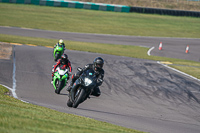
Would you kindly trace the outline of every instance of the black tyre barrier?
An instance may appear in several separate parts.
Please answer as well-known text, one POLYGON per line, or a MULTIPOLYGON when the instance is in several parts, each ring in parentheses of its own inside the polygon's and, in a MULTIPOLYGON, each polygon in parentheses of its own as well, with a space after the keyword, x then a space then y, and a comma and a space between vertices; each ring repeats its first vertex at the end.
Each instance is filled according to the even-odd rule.
POLYGON ((138 7, 131 7, 130 10, 130 12, 144 13, 151 14, 155 14, 166 15, 181 16, 187 16, 196 17, 200 17, 200 12, 196 11, 192 11, 176 10, 164 9, 154 8, 138 7))

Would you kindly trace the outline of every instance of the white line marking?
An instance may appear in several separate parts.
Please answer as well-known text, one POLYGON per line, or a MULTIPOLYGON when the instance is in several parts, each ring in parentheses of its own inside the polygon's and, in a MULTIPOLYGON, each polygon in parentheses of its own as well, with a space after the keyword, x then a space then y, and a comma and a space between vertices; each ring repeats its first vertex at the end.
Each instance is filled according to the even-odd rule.
POLYGON ((147 53, 150 57, 150 55, 151 50, 152 50, 156 47, 153 47, 149 49, 147 53))
POLYGON ((12 90, 13 89, 5 85, 1 84, 0 85, 1 85, 6 88, 10 90, 11 92, 12 90))
POLYGON ((180 73, 189 77, 198 81, 200 81, 200 79, 197 78, 185 73, 174 68, 168 66, 168 65, 160 63, 158 60, 157 63, 162 65, 168 68, 180 73))
MULTIPOLYGON (((12 94, 12 96, 14 92, 13 92, 13 89, 7 86, 2 84, 0 84, 2 86, 10 90, 12 94)), ((29 102, 22 100, 19 99, 21 101, 26 103, 29 103, 29 102)), ((18 99, 18 98, 17 98, 18 99)))
POLYGON ((15 61, 16 63, 15 56, 15 45, 13 48, 14 53, 13 51, 13 86, 12 91, 13 97, 18 99, 17 95, 15 91, 16 91, 16 83, 15 74, 16 68, 15 61))

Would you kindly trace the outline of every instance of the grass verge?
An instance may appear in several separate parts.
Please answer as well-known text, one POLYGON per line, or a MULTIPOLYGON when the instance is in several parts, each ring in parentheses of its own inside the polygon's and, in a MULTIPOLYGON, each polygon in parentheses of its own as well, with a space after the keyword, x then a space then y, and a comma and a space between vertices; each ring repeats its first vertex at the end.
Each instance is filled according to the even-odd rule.
POLYGON ((60 112, 47 108, 22 102, 22 101, 16 99, 6 94, 10 91, 6 88, 0 85, 0 132, 3 133, 32 133, 39 132, 46 133, 44 132, 51 133, 87 133, 122 133, 142 133, 142 132, 118 126, 104 122, 98 121, 90 118, 78 116, 72 114, 68 114, 60 112))
POLYGON ((54 7, 42 6, 30 5, 12 4, 0 3, 0 26, 9 26, 48 30, 59 31, 77 32, 86 33, 114 34, 121 35, 148 36, 165 37, 173 37, 196 38, 200 38, 200 19, 191 17, 177 17, 173 16, 145 14, 133 13, 123 13, 111 12, 99 11, 80 9, 66 8, 54 7))

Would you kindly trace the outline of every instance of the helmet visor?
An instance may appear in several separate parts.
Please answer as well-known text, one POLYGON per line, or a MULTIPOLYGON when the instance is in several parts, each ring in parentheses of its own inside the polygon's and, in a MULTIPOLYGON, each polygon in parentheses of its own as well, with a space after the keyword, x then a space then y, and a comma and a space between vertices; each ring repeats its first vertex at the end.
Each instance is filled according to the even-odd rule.
POLYGON ((100 69, 102 69, 103 65, 104 64, 101 64, 95 63, 95 68, 100 69))

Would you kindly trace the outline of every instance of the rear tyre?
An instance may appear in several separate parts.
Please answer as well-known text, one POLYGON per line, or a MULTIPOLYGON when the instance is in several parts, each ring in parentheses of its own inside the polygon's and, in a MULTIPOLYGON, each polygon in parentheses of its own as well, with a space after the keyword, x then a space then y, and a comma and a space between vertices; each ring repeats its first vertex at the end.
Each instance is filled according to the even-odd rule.
POLYGON ((56 63, 58 59, 61 58, 61 54, 57 54, 56 52, 55 57, 55 58, 56 63))

